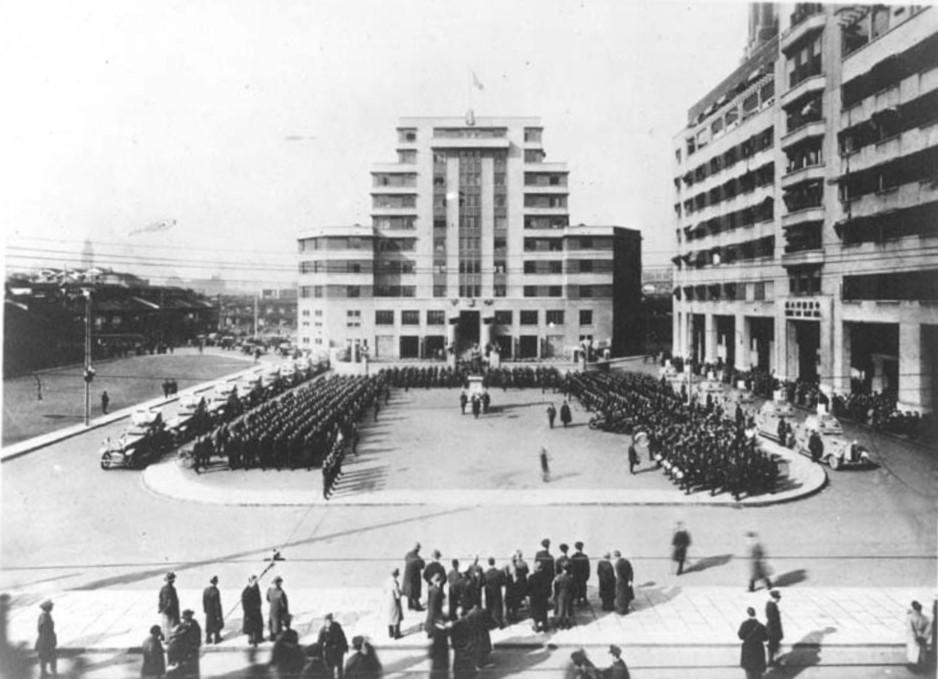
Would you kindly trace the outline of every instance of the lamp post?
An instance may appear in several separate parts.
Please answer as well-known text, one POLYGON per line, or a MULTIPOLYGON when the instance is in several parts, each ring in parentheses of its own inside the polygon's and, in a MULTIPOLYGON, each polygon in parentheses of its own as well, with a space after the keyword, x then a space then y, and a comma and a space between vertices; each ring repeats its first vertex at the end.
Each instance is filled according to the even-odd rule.
POLYGON ((95 372, 92 366, 92 333, 91 329, 92 321, 91 317, 92 309, 92 292, 90 288, 82 288, 82 294, 85 299, 85 332, 84 343, 85 365, 84 376, 85 388, 84 411, 84 423, 86 427, 90 425, 90 391, 95 372))

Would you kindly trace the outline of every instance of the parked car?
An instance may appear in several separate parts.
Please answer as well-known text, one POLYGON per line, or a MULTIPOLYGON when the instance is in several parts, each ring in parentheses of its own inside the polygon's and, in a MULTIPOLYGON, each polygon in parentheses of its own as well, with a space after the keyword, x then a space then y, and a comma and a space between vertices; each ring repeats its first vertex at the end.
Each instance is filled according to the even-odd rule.
POLYGON ((126 467, 134 469, 144 468, 147 464, 173 447, 173 437, 167 429, 160 412, 155 411, 139 410, 132 413, 130 427, 116 440, 106 439, 101 448, 100 464, 102 469, 107 470, 117 467, 126 467))
POLYGON ((856 441, 851 441, 844 436, 842 425, 837 418, 828 413, 808 416, 795 430, 795 448, 799 453, 810 457, 809 440, 812 431, 817 431, 821 438, 824 448, 821 458, 822 462, 827 464, 832 470, 872 466, 872 461, 868 450, 856 441))

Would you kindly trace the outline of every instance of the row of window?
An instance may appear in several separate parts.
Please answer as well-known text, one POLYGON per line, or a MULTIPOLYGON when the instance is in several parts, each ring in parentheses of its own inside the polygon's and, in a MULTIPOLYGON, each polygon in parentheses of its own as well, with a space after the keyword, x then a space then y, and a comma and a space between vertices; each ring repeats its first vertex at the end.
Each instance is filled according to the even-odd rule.
MULTIPOLYGON (((446 310, 425 310, 425 325, 446 325, 446 310)), ((545 310, 544 315, 544 322, 548 325, 565 325, 565 310, 545 310)), ((375 310, 375 325, 394 325, 396 314, 395 310, 375 310)), ((519 321, 521 325, 539 325, 540 314, 539 310, 520 310, 519 315, 519 321)), ((419 325, 421 314, 419 310, 400 310, 400 321, 402 325, 419 325)), ((514 312, 510 310, 495 310, 493 320, 496 325, 507 326, 513 325, 514 312)), ((579 309, 578 314, 579 325, 584 326, 593 325, 593 311, 589 309, 579 309)), ((354 322, 360 322, 361 316, 361 310, 347 310, 347 321, 354 322)))
POLYGON ((855 19, 852 23, 842 26, 842 56, 845 58, 860 48, 884 34, 892 27, 912 16, 923 9, 923 6, 891 6, 880 4, 866 7, 864 12, 855 19))
POLYGON ((843 109, 848 109, 858 104, 867 98, 898 83, 905 78, 938 67, 938 34, 934 34, 899 54, 893 54, 876 63, 870 70, 844 83, 841 88, 843 109))
POLYGON ((751 226, 755 223, 774 220, 774 199, 768 196, 759 204, 717 216, 684 229, 684 238, 688 241, 737 229, 751 226))
MULTIPOLYGON (((709 176, 715 175, 724 170, 728 170, 738 162, 772 146, 774 135, 774 127, 770 126, 765 129, 751 136, 740 143, 728 149, 723 154, 717 154, 706 163, 701 164, 692 170, 688 170, 681 178, 687 187, 704 180, 709 176)), ((679 180, 675 178, 675 184, 679 186, 679 180)))
POLYGON ((756 259, 770 258, 774 256, 775 236, 767 236, 762 238, 740 243, 694 251, 676 257, 672 260, 680 266, 681 262, 689 268, 702 268, 712 265, 728 265, 740 262, 756 259))
MULTIPOLYGON (((697 151, 705 147, 709 142, 718 138, 755 114, 769 107, 774 101, 774 79, 770 79, 758 88, 753 90, 741 100, 741 104, 734 105, 728 108, 724 114, 714 120, 711 125, 698 130, 694 136, 685 139, 688 158, 697 151)), ((680 161, 680 154, 678 153, 678 161, 680 161)))
POLYGON ((737 196, 751 192, 760 187, 773 184, 775 175, 774 162, 770 161, 755 169, 733 178, 721 185, 715 187, 706 192, 702 192, 684 202, 685 215, 690 215, 709 206, 717 205, 722 202, 732 200, 737 196))
POLYGON ((914 153, 900 157, 854 173, 842 175, 839 179, 841 200, 853 200, 869 193, 889 191, 901 185, 919 181, 935 181, 938 176, 938 147, 933 147, 914 153))
POLYGON ((925 126, 938 120, 938 90, 933 90, 924 95, 894 107, 875 112, 870 118, 853 125, 838 133, 840 152, 845 155, 852 154, 869 145, 879 143, 910 130, 925 126))
POLYGON ((848 220, 835 224, 834 229, 845 245, 869 242, 880 242, 912 236, 931 237, 938 237, 938 200, 921 205, 870 216, 848 220))
POLYGON ((743 301, 764 301, 773 299, 773 281, 760 281, 759 282, 741 283, 732 282, 728 283, 675 287, 673 291, 674 297, 678 300, 684 299, 688 301, 712 301, 723 300, 732 301, 736 300, 743 301))

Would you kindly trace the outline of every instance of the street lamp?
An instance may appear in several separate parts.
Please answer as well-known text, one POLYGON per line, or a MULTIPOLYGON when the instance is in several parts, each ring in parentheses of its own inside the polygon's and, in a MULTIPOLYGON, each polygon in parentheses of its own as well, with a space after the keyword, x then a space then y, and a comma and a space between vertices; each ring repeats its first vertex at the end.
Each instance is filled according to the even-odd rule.
POLYGON ((90 288, 82 288, 82 294, 85 299, 85 335, 84 340, 85 368, 83 377, 85 384, 84 419, 84 423, 86 427, 90 425, 90 391, 95 372, 92 366, 92 337, 91 333, 92 291, 90 288))

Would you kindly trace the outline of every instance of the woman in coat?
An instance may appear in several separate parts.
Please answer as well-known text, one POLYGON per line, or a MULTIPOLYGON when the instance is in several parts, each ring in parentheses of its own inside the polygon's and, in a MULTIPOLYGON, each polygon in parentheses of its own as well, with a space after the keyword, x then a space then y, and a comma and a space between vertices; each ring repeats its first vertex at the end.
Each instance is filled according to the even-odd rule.
POLYGON ((397 639, 401 638, 400 626, 403 618, 401 598, 402 598, 402 592, 398 579, 400 572, 398 568, 394 568, 392 572, 386 588, 387 601, 388 605, 388 625, 389 637, 393 639, 397 639))
POLYGON ((243 621, 242 632, 247 635, 250 643, 256 647, 263 639, 264 626, 261 596, 257 577, 252 575, 241 594, 241 603, 243 611, 243 621))
POLYGON ((907 617, 906 634, 906 649, 907 663, 916 671, 924 670, 927 658, 927 646, 930 630, 930 623, 927 617, 922 612, 922 605, 917 601, 913 601, 907 617))
POLYGON ((39 661, 41 677, 47 677, 47 665, 51 670, 53 675, 57 675, 56 656, 57 640, 54 623, 51 613, 53 606, 53 601, 45 600, 40 604, 41 612, 37 624, 37 640, 35 646, 39 661))

